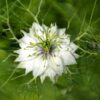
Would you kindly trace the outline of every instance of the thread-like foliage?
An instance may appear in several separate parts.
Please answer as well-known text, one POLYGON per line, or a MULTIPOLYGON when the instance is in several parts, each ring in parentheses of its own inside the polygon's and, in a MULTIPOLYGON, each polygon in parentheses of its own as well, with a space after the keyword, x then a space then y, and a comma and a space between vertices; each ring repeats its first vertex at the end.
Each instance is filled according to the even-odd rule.
POLYGON ((100 67, 99 69, 100 63, 100 28, 99 30, 100 24, 100 15, 99 11, 100 7, 100 1, 98 0, 76 0, 78 1, 72 0, 0 0, 0 100, 95 100, 93 99, 98 100, 100 99, 100 89, 99 91, 100 83, 99 79, 100 73, 100 67), (55 84, 52 84, 48 78, 45 80, 43 84, 41 84, 40 79, 37 78, 35 81, 33 78, 32 73, 30 73, 26 76, 25 77, 24 70, 20 69, 17 69, 17 65, 14 61, 17 56, 14 52, 14 50, 20 49, 19 48, 18 44, 19 40, 23 35, 20 30, 24 30, 28 32, 33 22, 36 22, 41 24, 43 23, 47 25, 49 25, 52 23, 56 23, 59 27, 63 28, 62 27, 66 28, 66 34, 70 34, 71 36, 71 40, 76 43, 79 47, 80 48, 76 51, 80 56, 78 60, 77 61, 77 65, 73 65, 69 66, 65 73, 61 76, 55 84))

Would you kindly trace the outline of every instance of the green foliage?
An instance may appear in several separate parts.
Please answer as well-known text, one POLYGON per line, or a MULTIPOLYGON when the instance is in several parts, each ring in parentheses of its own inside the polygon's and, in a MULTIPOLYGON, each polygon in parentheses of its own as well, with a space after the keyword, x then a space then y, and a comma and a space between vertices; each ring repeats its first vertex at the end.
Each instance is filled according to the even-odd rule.
POLYGON ((99 78, 100 74, 100 28, 99 30, 100 24, 100 17, 99 19, 100 13, 99 14, 100 4, 100 0, 66 0, 0 0, 0 100, 95 100, 100 100, 100 82, 99 78), (14 50, 17 50, 19 47, 17 41, 18 38, 19 40, 22 36, 21 30, 24 30, 28 32, 29 29, 34 21, 39 21, 39 23, 49 25, 52 23, 57 23, 58 27, 65 27, 66 29, 66 33, 71 35, 71 39, 79 46, 79 50, 77 51, 80 56, 80 57, 77 61, 77 65, 74 65, 68 66, 67 73, 62 75, 54 85, 48 78, 43 82, 45 83, 41 84, 39 77, 37 80, 31 82, 32 77, 32 73, 31 73, 26 76, 24 74, 24 70, 20 69, 16 69, 17 65, 14 61, 17 55, 14 54, 14 50))

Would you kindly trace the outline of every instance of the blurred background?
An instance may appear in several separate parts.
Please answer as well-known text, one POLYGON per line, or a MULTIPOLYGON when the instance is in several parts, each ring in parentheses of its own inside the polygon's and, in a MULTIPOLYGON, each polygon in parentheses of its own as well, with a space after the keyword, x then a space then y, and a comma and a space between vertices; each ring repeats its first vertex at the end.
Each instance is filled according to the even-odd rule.
POLYGON ((100 0, 0 0, 0 100, 100 100, 100 0), (71 36, 71 41, 75 42, 79 47, 77 51, 81 58, 77 59, 77 64, 75 65, 68 66, 69 70, 62 75, 54 85, 48 78, 43 82, 45 83, 41 84, 40 80, 38 77, 37 82, 31 82, 30 84, 26 84, 31 78, 32 80, 32 73, 30 73, 26 76, 23 75, 25 71, 21 69, 19 69, 15 70, 17 66, 18 63, 13 62, 17 56, 13 51, 19 49, 19 46, 17 42, 16 43, 16 38, 19 39, 24 35, 21 32, 21 30, 25 30, 28 33, 29 29, 34 21, 36 21, 35 19, 36 17, 41 25, 43 23, 49 26, 52 22, 54 24, 56 23, 59 28, 66 28, 66 34, 70 34, 71 36))

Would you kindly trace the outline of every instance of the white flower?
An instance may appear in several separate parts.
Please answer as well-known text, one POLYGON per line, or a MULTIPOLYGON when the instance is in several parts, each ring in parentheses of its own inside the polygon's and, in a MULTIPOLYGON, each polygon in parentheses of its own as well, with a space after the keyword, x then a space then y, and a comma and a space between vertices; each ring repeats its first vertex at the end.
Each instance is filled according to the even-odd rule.
POLYGON ((15 52, 19 55, 16 61, 19 62, 18 68, 23 68, 27 71, 24 73, 29 74, 27 73, 32 72, 35 78, 39 76, 41 80, 42 83, 46 77, 48 77, 54 82, 56 77, 60 76, 64 71, 65 67, 65 65, 75 64, 76 62, 75 58, 79 57, 78 56, 75 52, 78 47, 78 46, 74 44, 74 43, 70 41, 70 36, 65 34, 65 29, 58 29, 56 25, 52 25, 49 27, 48 27, 45 25, 40 25, 37 23, 33 23, 32 27, 30 28, 29 33, 27 33, 23 31, 24 36, 19 40, 20 49, 15 52))

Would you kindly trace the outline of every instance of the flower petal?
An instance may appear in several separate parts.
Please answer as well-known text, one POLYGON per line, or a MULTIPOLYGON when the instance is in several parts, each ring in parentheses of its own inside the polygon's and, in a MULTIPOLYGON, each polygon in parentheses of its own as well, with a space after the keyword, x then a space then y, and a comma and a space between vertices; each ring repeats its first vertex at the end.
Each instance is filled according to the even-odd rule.
POLYGON ((45 62, 46 61, 41 60, 43 59, 39 57, 37 58, 36 59, 34 63, 33 71, 33 75, 36 77, 44 73, 45 69, 46 69, 45 62))
POLYGON ((67 52, 61 52, 61 57, 63 60, 65 65, 77 64, 76 63, 76 61, 74 57, 71 53, 66 51, 67 52))
POLYGON ((58 33, 60 36, 65 34, 66 29, 64 28, 62 29, 58 29, 58 33))

